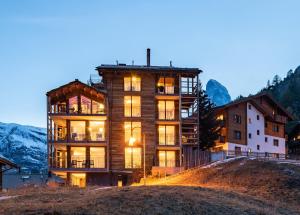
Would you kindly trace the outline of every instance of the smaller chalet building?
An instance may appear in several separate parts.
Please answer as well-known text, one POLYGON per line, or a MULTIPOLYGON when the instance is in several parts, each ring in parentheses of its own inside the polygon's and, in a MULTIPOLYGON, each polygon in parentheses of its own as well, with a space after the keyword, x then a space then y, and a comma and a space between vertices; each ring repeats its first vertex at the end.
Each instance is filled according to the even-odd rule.
POLYGON ((266 93, 261 93, 254 96, 251 96, 237 100, 225 105, 216 108, 217 117, 221 122, 221 127, 220 136, 216 143, 215 149, 228 151, 228 155, 233 154, 235 155, 247 153, 257 153, 261 156, 274 157, 284 156, 286 153, 286 142, 285 127, 288 121, 294 118, 271 97, 271 96, 266 93))

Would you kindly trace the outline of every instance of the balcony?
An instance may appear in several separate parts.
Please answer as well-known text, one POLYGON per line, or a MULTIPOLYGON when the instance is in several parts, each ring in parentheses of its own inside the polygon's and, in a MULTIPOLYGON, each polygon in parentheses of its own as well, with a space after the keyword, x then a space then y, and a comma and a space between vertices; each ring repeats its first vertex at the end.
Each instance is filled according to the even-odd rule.
POLYGON ((50 159, 50 168, 61 169, 66 169, 70 168, 75 169, 97 169, 101 168, 101 169, 105 168, 105 158, 103 157, 91 157, 90 159, 86 159, 86 157, 84 156, 74 156, 76 157, 72 157, 69 166, 66 157, 56 157, 52 159, 50 159))
POLYGON ((275 114, 273 117, 273 119, 277 122, 285 124, 287 123, 287 117, 280 115, 275 114))

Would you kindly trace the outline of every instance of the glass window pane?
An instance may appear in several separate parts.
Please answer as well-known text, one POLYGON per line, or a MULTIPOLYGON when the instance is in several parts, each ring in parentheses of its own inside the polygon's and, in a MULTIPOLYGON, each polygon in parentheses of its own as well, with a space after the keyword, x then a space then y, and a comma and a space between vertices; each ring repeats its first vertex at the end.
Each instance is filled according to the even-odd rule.
POLYGON ((131 91, 131 77, 124 77, 124 91, 131 91))
POLYGON ((124 116, 127 117, 131 117, 131 101, 132 103, 131 98, 131 96, 125 96, 124 99, 124 116))
POLYGON ((69 98, 69 112, 72 113, 77 113, 78 111, 78 103, 77 96, 76 96, 69 98))
POLYGON ((141 148, 133 148, 132 151, 133 149, 132 153, 133 151, 132 157, 133 155, 133 165, 132 163, 133 168, 141 168, 141 159, 142 161, 141 154, 141 148))
POLYGON ((166 126, 166 145, 175 145, 175 126, 166 126))
POLYGON ((159 166, 161 167, 165 167, 166 165, 166 156, 165 151, 159 151, 159 166))
POLYGON ((166 119, 170 120, 175 118, 175 106, 174 101, 166 101, 166 119))
POLYGON ((81 96, 81 112, 85 114, 90 114, 91 112, 91 99, 90 99, 86 97, 81 95, 80 98, 81 96))
POLYGON ((158 101, 158 105, 159 119, 165 119, 165 101, 158 101))
POLYGON ((90 137, 91 141, 104 141, 105 139, 105 122, 103 121, 90 121, 89 126, 90 137))
POLYGON ((132 156, 131 158, 132 152, 132 148, 130 147, 126 147, 125 150, 125 168, 132 168, 132 156))
POLYGON ((95 114, 104 114, 104 104, 99 102, 93 101, 92 102, 92 113, 95 114))
POLYGON ((174 94, 174 78, 165 78, 165 93, 168 94, 174 94))
POLYGON ((175 167, 175 151, 166 151, 167 162, 165 163, 167 163, 167 167, 175 167))
POLYGON ((72 140, 75 141, 82 141, 86 139, 85 126, 86 128, 85 121, 71 121, 70 124, 71 135, 70 135, 72 140))
POLYGON ((165 137, 165 126, 159 126, 158 130, 160 131, 158 131, 159 135, 159 145, 166 145, 165 140, 166 140, 165 137))
POLYGON ((133 76, 132 79, 132 91, 141 91, 141 79, 142 78, 138 77, 133 76))
POLYGON ((133 137, 134 142, 130 144, 139 144, 141 141, 141 122, 126 122, 124 123, 125 135, 125 142, 128 146, 131 137, 133 137))
POLYGON ((132 96, 132 117, 140 117, 141 115, 141 107, 140 96, 132 96))
POLYGON ((105 148, 103 147, 91 147, 90 150, 90 168, 105 168, 105 148))
POLYGON ((72 168, 86 168, 85 164, 86 160, 86 148, 84 147, 71 147, 71 164, 72 168))

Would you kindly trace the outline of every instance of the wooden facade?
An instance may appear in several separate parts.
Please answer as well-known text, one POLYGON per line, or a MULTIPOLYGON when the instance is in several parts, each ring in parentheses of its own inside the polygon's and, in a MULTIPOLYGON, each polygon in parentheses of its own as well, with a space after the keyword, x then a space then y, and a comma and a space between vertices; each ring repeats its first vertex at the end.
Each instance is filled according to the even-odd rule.
POLYGON ((183 147, 196 147, 198 140, 198 119, 197 114, 198 76, 201 71, 196 68, 187 68, 148 66, 127 66, 119 63, 118 65, 102 65, 96 68, 101 81, 92 81, 87 85, 82 83, 77 80, 47 93, 48 137, 49 170, 54 174, 64 177, 69 182, 79 186, 90 184, 103 184, 116 185, 119 179, 125 184, 140 180, 143 174, 150 175, 153 167, 173 169, 175 171, 182 167, 183 147), (105 108, 102 113, 83 113, 81 109, 82 102, 86 102, 87 97, 89 101, 103 104, 105 108), (99 132, 95 135, 100 137, 100 128, 105 138, 98 140, 92 141, 91 125, 92 120, 105 125, 105 131, 99 127, 99 132), (105 164, 102 163, 103 155, 101 155, 101 168, 95 167, 96 155, 91 152, 99 150, 102 146, 105 150, 105 164), (73 102, 76 95, 78 109, 76 113, 68 111, 71 105, 69 101, 73 102), (85 129, 76 129, 73 125, 76 120, 85 125, 85 129), (141 82, 134 90, 131 85, 133 79, 141 82), (165 132, 170 129, 172 135, 166 133, 161 138, 159 129, 165 132), (60 139, 56 137, 61 135, 63 129, 66 133, 66 138, 60 139), (65 105, 66 112, 57 111, 61 105, 65 105), (141 139, 133 138, 134 133, 140 133, 141 139), (166 113, 159 110, 158 105, 164 106, 166 113), (138 108, 133 106, 134 100, 139 102, 138 108), (73 136, 78 137, 84 136, 84 139, 74 140, 73 136), (77 153, 84 157, 76 160, 77 153), (130 132, 129 142, 124 141, 130 132), (173 108, 167 111, 167 104, 173 108), (126 88, 129 82, 131 91, 126 88), (132 126, 138 124, 138 128, 132 126), (125 125, 131 125, 128 129, 125 125), (173 143, 167 145, 168 141, 173 143), (165 144, 160 143, 165 141, 165 144))

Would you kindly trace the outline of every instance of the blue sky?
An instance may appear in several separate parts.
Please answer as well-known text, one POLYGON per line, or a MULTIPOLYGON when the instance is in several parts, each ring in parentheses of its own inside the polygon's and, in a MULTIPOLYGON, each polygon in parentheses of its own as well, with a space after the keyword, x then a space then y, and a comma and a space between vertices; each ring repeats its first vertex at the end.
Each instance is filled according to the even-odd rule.
POLYGON ((229 92, 233 98, 241 94, 246 95, 257 92, 276 74, 284 77, 289 69, 295 69, 300 63, 300 1, 250 0, 167 1, 130 1, 57 0, 28 0, 24 1, 10 0, 0 0, 0 96, 1 100, 0 111, 0 121, 34 125, 46 127, 46 92, 54 88, 78 78, 82 81, 86 82, 90 74, 95 74, 94 68, 103 63, 113 63, 117 60, 123 63, 131 63, 133 59, 136 64, 145 64, 145 49, 149 47, 152 53, 151 63, 157 65, 168 65, 171 59, 174 66, 187 67, 198 67, 204 71, 200 78, 204 84, 210 79, 216 79, 228 88, 229 92))

